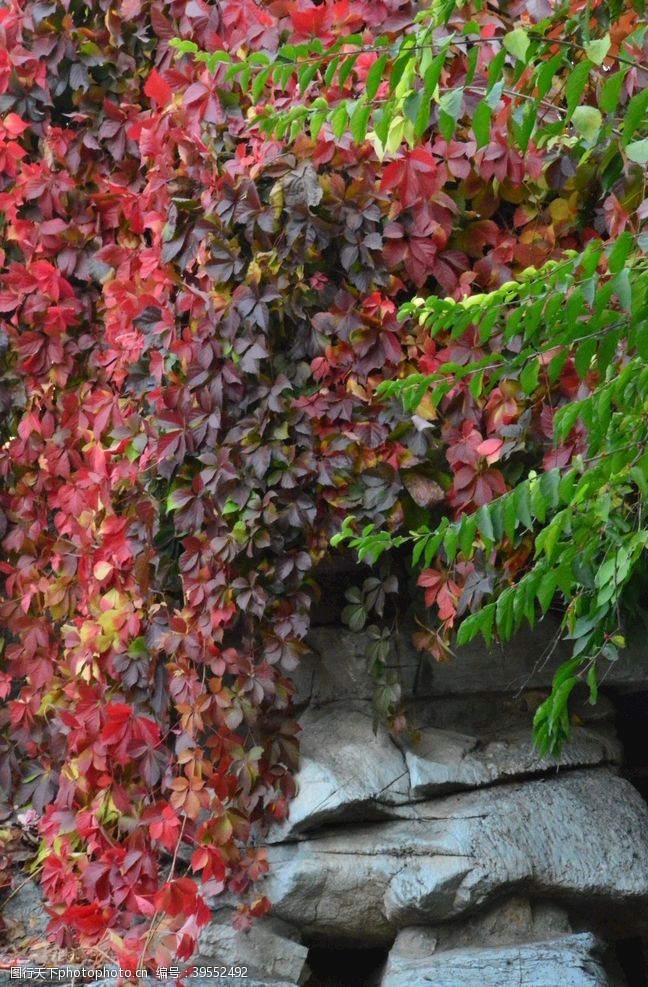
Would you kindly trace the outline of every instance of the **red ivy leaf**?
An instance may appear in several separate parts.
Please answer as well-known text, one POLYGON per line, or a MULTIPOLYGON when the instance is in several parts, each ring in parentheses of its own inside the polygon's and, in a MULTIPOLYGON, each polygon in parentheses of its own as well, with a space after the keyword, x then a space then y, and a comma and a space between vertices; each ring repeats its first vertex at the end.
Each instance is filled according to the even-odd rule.
POLYGON ((157 70, 153 69, 148 77, 144 87, 144 91, 146 95, 160 106, 166 106, 170 101, 172 97, 172 89, 164 80, 157 70))

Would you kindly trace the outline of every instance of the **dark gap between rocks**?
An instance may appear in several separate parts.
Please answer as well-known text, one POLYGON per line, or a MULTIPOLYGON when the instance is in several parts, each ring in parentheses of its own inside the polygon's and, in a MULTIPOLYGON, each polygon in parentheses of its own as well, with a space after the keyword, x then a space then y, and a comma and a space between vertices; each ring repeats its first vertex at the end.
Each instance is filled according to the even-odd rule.
POLYGON ((615 689, 611 696, 616 709, 616 726, 618 735, 624 750, 624 763, 623 774, 648 802, 648 690, 627 692, 615 689))
POLYGON ((377 976, 387 960, 389 948, 350 948, 346 945, 342 946, 332 945, 311 947, 308 954, 308 965, 311 971, 311 975, 305 987, 370 987, 377 982, 377 976))
POLYGON ((645 940, 640 937, 636 937, 628 939, 618 940, 615 944, 615 952, 618 963, 622 970, 627 982, 627 987, 648 987, 648 953, 645 940))

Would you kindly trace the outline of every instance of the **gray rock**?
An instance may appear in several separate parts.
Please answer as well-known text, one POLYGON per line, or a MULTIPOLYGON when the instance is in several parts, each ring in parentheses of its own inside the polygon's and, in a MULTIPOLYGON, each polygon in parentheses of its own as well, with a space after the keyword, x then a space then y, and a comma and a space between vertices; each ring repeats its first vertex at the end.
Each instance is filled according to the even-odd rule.
POLYGON ((492 905, 455 921, 432 926, 406 928, 399 932, 390 953, 390 958, 426 958, 436 951, 530 943, 572 933, 567 911, 553 902, 517 896, 497 901, 492 905))
POLYGON ((540 758, 532 745, 532 716, 527 711, 523 725, 512 728, 506 736, 487 739, 424 726, 418 732, 419 740, 399 749, 382 724, 374 730, 372 705, 361 701, 346 701, 309 709, 301 717, 301 760, 297 779, 298 793, 291 803, 289 821, 273 828, 268 841, 281 842, 328 823, 358 819, 371 820, 398 815, 394 807, 440 794, 536 774, 555 773, 556 767, 576 767, 593 766, 620 761, 620 744, 606 732, 575 728, 572 743, 565 746, 557 760, 540 758))
MULTIPOLYGON (((408 721, 415 728, 422 729, 432 727, 458 733, 478 736, 482 741, 486 742, 524 730, 529 730, 537 707, 546 699, 547 690, 527 690, 514 694, 490 693, 447 695, 409 700, 407 710, 408 721)), ((616 710, 609 698, 602 694, 593 707, 588 701, 587 689, 584 694, 576 692, 570 708, 582 725, 614 737, 614 722, 616 710)))
MULTIPOLYGON (((421 666, 418 684, 419 693, 432 696, 503 692, 516 693, 524 689, 543 689, 549 687, 557 666, 571 656, 570 643, 562 641, 553 649, 553 642, 558 630, 558 622, 548 614, 534 629, 526 626, 506 645, 487 650, 480 640, 458 649, 450 662, 431 665, 427 660, 423 661, 411 644, 411 633, 416 627, 408 617, 404 620, 396 654, 392 655, 391 664, 399 669, 405 695, 411 693, 417 676, 417 669, 421 666)), ((368 669, 366 655, 369 641, 365 632, 354 633, 345 628, 333 625, 313 628, 308 639, 315 654, 303 661, 297 673, 298 701, 320 704, 346 698, 371 699, 375 684, 368 669)), ((605 673, 606 685, 646 685, 648 681, 648 646, 640 640, 632 641, 605 673)))
POLYGON ((306 711, 300 718, 300 765, 297 777, 298 793, 291 803, 288 822, 272 830, 271 841, 276 842, 333 820, 357 818, 380 818, 388 815, 389 806, 406 803, 410 797, 408 772, 403 755, 382 724, 374 731, 372 710, 370 704, 349 702, 306 711))
POLYGON ((265 888, 276 916, 295 924, 311 938, 337 938, 363 944, 387 942, 399 928, 445 921, 469 912, 507 891, 565 899, 623 917, 627 929, 645 926, 648 914, 648 808, 634 788, 608 770, 596 769, 515 785, 506 785, 396 808, 400 820, 347 827, 295 844, 279 844, 267 848, 271 871, 265 888))
POLYGON ((599 958, 600 948, 596 939, 590 934, 576 934, 534 943, 515 945, 460 949, 438 952, 425 957, 410 957, 401 953, 391 954, 380 987, 481 987, 581 987, 608 987, 609 981, 599 958))
POLYGON ((6 927, 5 934, 8 941, 15 941, 25 937, 42 939, 50 919, 44 908, 42 894, 38 883, 19 875, 16 879, 15 887, 2 905, 2 917, 6 927))
POLYGON ((193 961, 196 967, 245 966, 249 975, 271 980, 288 978, 298 984, 303 984, 309 975, 306 964, 308 949, 299 943, 299 934, 294 928, 275 918, 267 916, 255 921, 248 932, 239 932, 232 925, 233 909, 223 909, 217 913, 212 921, 200 934, 198 958, 193 961))
POLYGON ((420 731, 420 740, 406 749, 405 758, 410 780, 411 797, 415 799, 463 788, 477 788, 510 779, 553 772, 558 768, 574 768, 620 762, 621 758, 621 746, 617 740, 603 734, 580 728, 574 729, 570 743, 565 745, 557 758, 541 758, 533 746, 530 722, 527 726, 505 736, 485 742, 477 737, 451 733, 429 727, 420 731))
POLYGON ((293 674, 293 679, 297 687, 296 703, 311 703, 319 705, 340 699, 351 698, 369 700, 373 697, 375 683, 368 669, 366 651, 369 641, 366 633, 354 633, 340 626, 322 626, 312 630, 307 639, 313 653, 304 657, 293 674))

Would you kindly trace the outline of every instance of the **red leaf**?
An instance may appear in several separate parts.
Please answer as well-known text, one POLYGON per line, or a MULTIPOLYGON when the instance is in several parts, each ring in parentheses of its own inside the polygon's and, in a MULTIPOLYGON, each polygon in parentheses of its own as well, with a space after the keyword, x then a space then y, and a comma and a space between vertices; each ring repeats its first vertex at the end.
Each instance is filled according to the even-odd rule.
POLYGON ((322 34, 326 24, 328 11, 326 5, 316 6, 310 4, 307 6, 302 6, 301 9, 294 9, 290 11, 290 15, 295 31, 301 34, 314 36, 318 36, 322 34))
POLYGON ((486 459, 489 465, 495 462, 499 459, 502 448, 504 444, 502 439, 496 438, 489 438, 480 443, 477 447, 478 454, 486 459))
POLYGON ((147 96, 161 106, 166 106, 170 101, 172 97, 172 92, 171 88, 164 80, 157 70, 153 69, 150 74, 144 87, 144 91, 147 96))

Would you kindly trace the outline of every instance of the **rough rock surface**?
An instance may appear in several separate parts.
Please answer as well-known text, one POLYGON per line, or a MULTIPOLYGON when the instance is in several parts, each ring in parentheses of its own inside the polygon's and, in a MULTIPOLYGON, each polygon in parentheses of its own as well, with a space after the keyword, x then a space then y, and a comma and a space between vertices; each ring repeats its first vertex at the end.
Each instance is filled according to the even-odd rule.
POLYGON ((524 726, 516 725, 500 736, 482 737, 424 726, 418 732, 418 739, 399 749, 382 724, 374 731, 372 707, 363 701, 347 701, 307 710, 301 717, 301 762, 297 777, 298 793, 291 804, 289 822, 274 828, 269 841, 279 842, 327 823, 343 820, 388 818, 398 814, 394 807, 453 791, 483 787, 498 782, 554 771, 556 766, 573 768, 617 763, 621 757, 618 741, 602 732, 575 728, 572 742, 563 749, 557 762, 539 757, 532 744, 530 717, 526 718, 524 726))
POLYGON ((5 926, 5 934, 8 941, 19 941, 23 938, 43 938, 50 917, 44 910, 42 894, 39 886, 35 881, 21 879, 19 883, 2 906, 2 916, 5 926))
POLYGON ((648 812, 637 791, 606 768, 589 771, 571 772, 541 781, 501 786, 397 808, 400 820, 339 828, 316 839, 268 847, 271 874, 264 889, 273 903, 273 913, 315 937, 384 942, 402 927, 445 921, 481 905, 506 891, 589 901, 590 905, 625 914, 629 923, 648 913, 648 812))
POLYGON ((288 823, 274 829, 271 838, 273 842, 289 838, 293 834, 339 819, 364 818, 380 818, 386 816, 391 805, 406 804, 410 798, 409 776, 403 755, 381 724, 374 733, 371 706, 364 702, 351 702, 307 710, 300 718, 300 766, 297 778, 298 794, 291 803, 288 823))
MULTIPOLYGON (((534 630, 525 627, 505 646, 485 651, 481 643, 476 641, 459 649, 452 661, 431 666, 427 661, 421 664, 420 657, 411 644, 411 632, 414 628, 408 619, 404 620, 395 663, 399 666, 405 694, 411 693, 420 664, 422 673, 418 678, 418 689, 421 694, 433 696, 485 693, 517 693, 520 689, 548 687, 559 664, 571 656, 569 642, 561 642, 548 660, 546 656, 559 625, 548 615, 534 630)), ((360 699, 372 699, 374 684, 367 667, 366 655, 368 639, 364 632, 356 633, 335 625, 314 628, 308 638, 314 654, 301 662, 296 674, 299 701, 320 704, 351 696, 360 699)), ((640 643, 630 644, 606 673, 607 685, 646 685, 648 681, 648 649, 640 643)))
POLYGON ((524 727, 493 740, 483 741, 476 737, 439 730, 429 727, 420 731, 420 739, 405 750, 405 757, 410 783, 410 798, 415 799, 461 788, 477 788, 510 779, 549 772, 553 769, 583 767, 618 762, 620 758, 619 744, 605 735, 584 729, 575 729, 571 742, 562 749, 557 760, 540 757, 534 747, 529 728, 524 727))
POLYGON ((456 921, 427 926, 410 927, 403 929, 398 933, 390 955, 403 958, 425 958, 438 951, 460 949, 467 945, 485 947, 526 943, 547 940, 573 932, 566 909, 550 901, 519 896, 499 899, 490 905, 456 921))
POLYGON ((199 957, 194 961, 196 966, 246 966, 250 977, 273 979, 289 979, 300 985, 306 981, 308 975, 307 960, 308 949, 299 942, 299 935, 296 929, 275 918, 265 917, 255 922, 249 932, 239 932, 232 926, 232 909, 221 909, 200 935, 199 957))
POLYGON ((415 958, 392 950, 380 987, 483 987, 579 987, 608 987, 609 981, 599 958, 600 947, 593 935, 586 933, 560 937, 542 942, 480 948, 455 949, 415 958))

